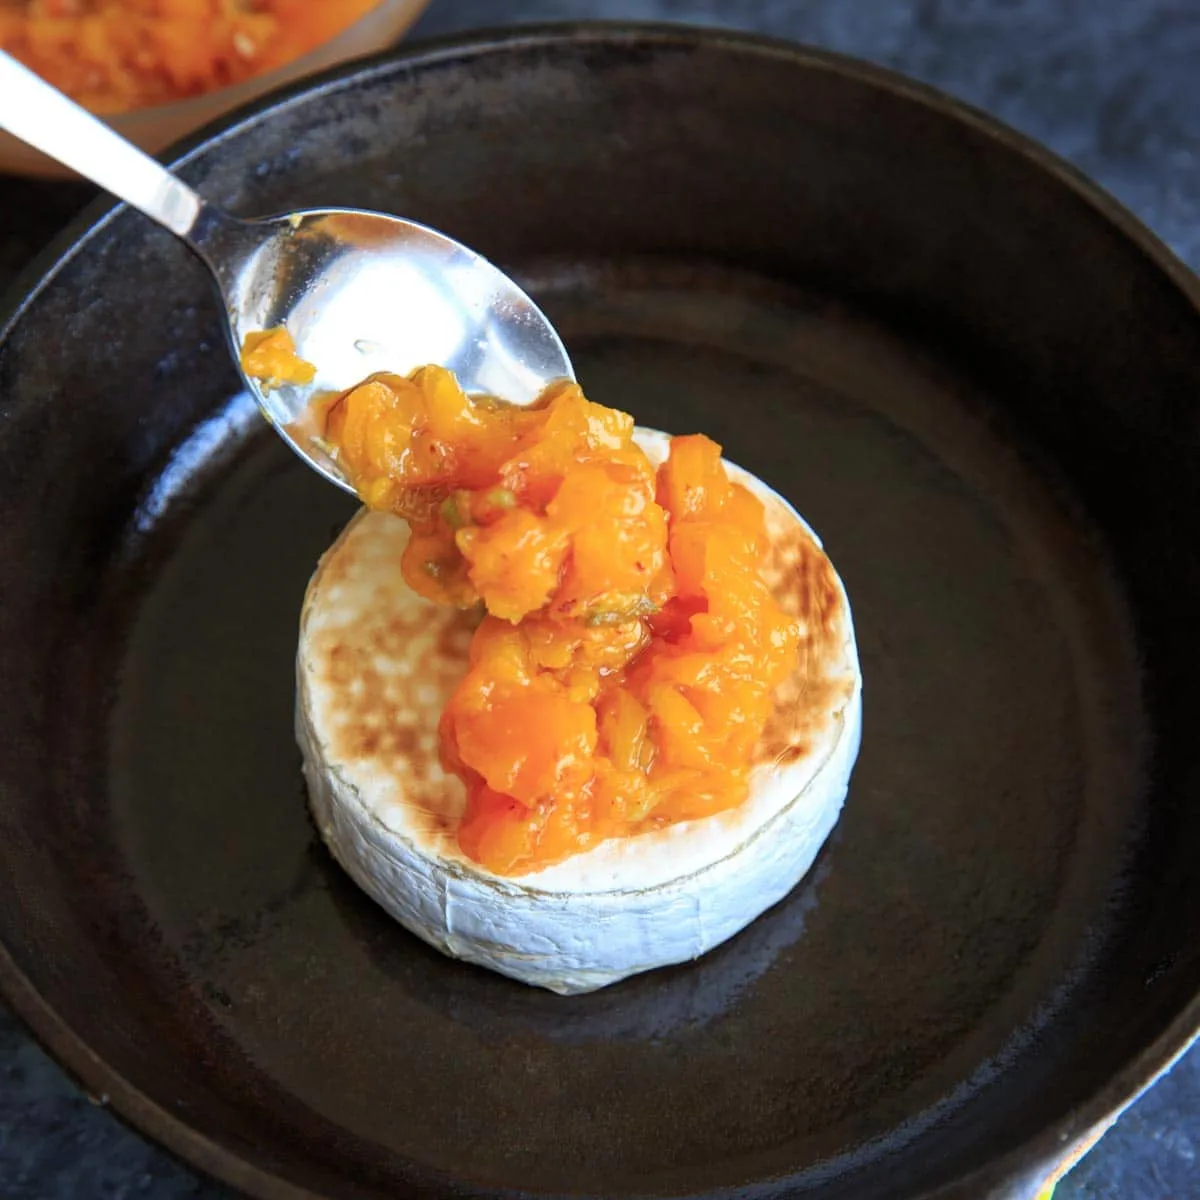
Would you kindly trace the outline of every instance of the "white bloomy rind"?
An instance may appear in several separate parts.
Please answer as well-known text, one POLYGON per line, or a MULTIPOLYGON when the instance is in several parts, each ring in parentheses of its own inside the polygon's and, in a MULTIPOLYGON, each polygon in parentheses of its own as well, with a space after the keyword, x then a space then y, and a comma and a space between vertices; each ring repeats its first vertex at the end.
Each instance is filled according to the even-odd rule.
MULTIPOLYGON (((844 643, 830 670, 848 681, 799 757, 783 766, 765 763, 754 768, 749 799, 733 811, 606 843, 547 869, 515 877, 499 877, 477 866, 424 828, 421 817, 369 763, 336 760, 330 749, 330 713, 311 653, 313 634, 322 626, 324 598, 319 570, 305 598, 297 663, 298 688, 296 727, 315 822, 331 852, 356 883, 406 928, 446 954, 563 994, 588 992, 645 970, 694 959, 731 937, 786 895, 805 875, 839 817, 861 738, 861 678, 848 602, 842 589, 844 643)), ((729 464, 730 476, 799 523, 818 547, 820 542, 788 504, 754 477, 729 464)), ((365 536, 364 522, 387 522, 387 537, 396 539, 399 520, 380 513, 359 516, 325 559, 350 535, 365 536)), ((639 430, 639 441, 655 461, 664 457, 665 435, 639 430)), ((421 710, 422 727, 435 732, 440 708, 421 710)), ((434 607, 409 591, 395 603, 434 607)), ((462 790, 459 781, 447 777, 444 787, 462 790)))

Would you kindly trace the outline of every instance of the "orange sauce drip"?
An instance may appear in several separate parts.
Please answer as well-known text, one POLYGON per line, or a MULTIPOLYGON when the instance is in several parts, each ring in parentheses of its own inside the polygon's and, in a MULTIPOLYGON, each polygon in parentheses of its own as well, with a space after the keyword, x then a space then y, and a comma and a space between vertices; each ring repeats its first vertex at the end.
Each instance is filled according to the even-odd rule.
POLYGON ((271 330, 248 333, 244 339, 240 354, 240 365, 246 375, 260 381, 265 391, 288 384, 305 385, 315 379, 315 366, 298 357, 293 339, 284 327, 277 327, 271 330))

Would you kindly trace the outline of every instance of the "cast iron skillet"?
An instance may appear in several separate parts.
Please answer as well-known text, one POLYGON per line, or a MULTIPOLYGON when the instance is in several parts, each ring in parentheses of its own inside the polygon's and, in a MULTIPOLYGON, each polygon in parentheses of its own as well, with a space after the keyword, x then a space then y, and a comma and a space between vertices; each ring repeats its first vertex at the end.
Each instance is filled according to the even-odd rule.
POLYGON ((296 462, 239 396, 202 273, 177 245, 129 213, 94 211, 41 265, 45 276, 9 307, 0 344, 0 646, 0 978, 5 996, 94 1094, 199 1166, 263 1199, 432 1195, 1023 1197, 1182 1050, 1200 1019, 1200 834, 1196 611, 1200 602, 1200 322, 1195 281, 1127 214, 1044 152, 969 110, 891 75, 821 53, 723 33, 591 27, 502 34, 414 50, 322 79, 213 131, 179 161, 187 180, 236 212, 341 204, 388 208, 442 227, 520 273, 561 327, 593 396, 670 431, 704 430, 795 502, 823 535, 853 599, 865 673, 865 741, 844 818, 810 878, 786 901, 708 959, 577 999, 559 999, 439 958, 391 923, 334 867, 309 826, 291 729, 296 618, 307 576, 352 505, 296 462))

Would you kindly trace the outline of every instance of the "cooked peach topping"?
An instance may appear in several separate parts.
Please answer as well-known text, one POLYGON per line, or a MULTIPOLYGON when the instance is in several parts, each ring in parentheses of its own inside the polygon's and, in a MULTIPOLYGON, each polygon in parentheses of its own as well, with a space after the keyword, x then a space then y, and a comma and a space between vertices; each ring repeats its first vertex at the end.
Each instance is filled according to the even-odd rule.
POLYGON ((251 332, 244 338, 240 355, 240 364, 245 375, 261 381, 265 391, 288 384, 304 385, 311 382, 315 376, 315 366, 298 357, 293 339, 284 327, 277 327, 270 330, 251 332))
MULTIPOLYGON (((326 442, 366 505, 404 517, 412 529, 401 567, 412 589, 433 601, 486 610, 471 642, 468 668, 439 722, 442 761, 465 782, 468 800, 457 836, 464 854, 498 874, 523 873, 550 865, 607 839, 720 812, 746 800, 750 757, 770 714, 773 692, 797 664, 798 628, 777 603, 760 572, 768 548, 761 502, 725 474, 719 445, 700 435, 672 438, 666 462, 657 470, 633 439, 633 417, 588 401, 575 383, 554 384, 526 409, 465 395, 449 371, 429 365, 406 377, 381 374, 316 407, 326 442)), ((262 365, 274 379, 297 370, 273 356, 290 352, 280 341, 262 365)))

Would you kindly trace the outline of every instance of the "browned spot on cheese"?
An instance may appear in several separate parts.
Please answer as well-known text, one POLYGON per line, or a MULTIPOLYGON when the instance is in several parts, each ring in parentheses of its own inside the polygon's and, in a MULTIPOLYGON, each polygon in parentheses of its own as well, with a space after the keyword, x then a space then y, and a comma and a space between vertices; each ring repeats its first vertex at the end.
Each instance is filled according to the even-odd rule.
POLYGON ((310 587, 305 651, 311 665, 310 684, 322 707, 321 732, 330 759, 351 769, 356 776, 366 773, 394 781, 397 796, 437 842, 452 846, 463 801, 461 782, 441 770, 437 734, 438 719, 463 672, 475 616, 416 598, 402 580, 399 562, 408 531, 401 520, 380 513, 357 518, 328 553, 310 587))
POLYGON ((467 661, 473 633, 479 624, 483 613, 481 608, 461 613, 461 620, 447 622, 439 627, 437 653, 440 661, 452 666, 461 674, 467 661))
POLYGON ((755 752, 754 763, 777 763, 783 766, 803 758, 851 696, 855 680, 844 672, 843 649, 849 628, 849 613, 834 569, 827 555, 795 520, 777 504, 767 508, 767 527, 772 546, 763 574, 783 609, 800 622, 801 636, 796 670, 776 691, 774 707, 755 752))

